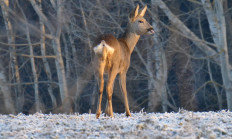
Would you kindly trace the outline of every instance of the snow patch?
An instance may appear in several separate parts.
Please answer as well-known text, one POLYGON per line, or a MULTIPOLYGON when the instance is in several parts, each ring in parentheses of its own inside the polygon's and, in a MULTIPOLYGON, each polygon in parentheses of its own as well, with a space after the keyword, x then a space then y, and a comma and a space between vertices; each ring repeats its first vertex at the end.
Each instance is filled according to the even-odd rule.
POLYGON ((232 138, 232 112, 227 111, 213 112, 198 112, 182 111, 177 113, 147 113, 143 112, 137 113, 132 113, 132 117, 126 117, 125 114, 120 114, 114 113, 114 118, 106 117, 102 114, 99 119, 96 119, 95 114, 81 114, 83 115, 75 114, 70 115, 62 114, 46 114, 38 113, 27 116, 23 114, 13 115, 0 115, 0 138, 78 138, 82 139, 89 138, 232 138))

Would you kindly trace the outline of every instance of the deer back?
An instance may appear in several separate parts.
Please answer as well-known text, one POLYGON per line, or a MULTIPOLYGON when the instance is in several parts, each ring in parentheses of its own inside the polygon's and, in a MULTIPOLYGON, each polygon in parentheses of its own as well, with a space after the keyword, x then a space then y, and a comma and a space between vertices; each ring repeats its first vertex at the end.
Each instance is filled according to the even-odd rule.
POLYGON ((102 35, 100 36, 95 40, 93 45, 95 46, 94 49, 95 54, 99 62, 105 62, 105 66, 106 71, 110 70, 112 66, 112 65, 117 66, 119 67, 123 65, 122 63, 125 58, 125 55, 128 53, 124 51, 128 49, 125 41, 121 40, 122 39, 118 40, 117 38, 110 34, 106 34, 108 35, 102 35))

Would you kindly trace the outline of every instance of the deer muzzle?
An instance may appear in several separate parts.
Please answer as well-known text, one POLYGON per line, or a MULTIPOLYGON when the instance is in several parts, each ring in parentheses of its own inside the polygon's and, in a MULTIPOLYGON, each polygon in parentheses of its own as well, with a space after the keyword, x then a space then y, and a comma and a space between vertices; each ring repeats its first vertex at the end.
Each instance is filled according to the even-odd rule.
POLYGON ((153 28, 152 27, 148 29, 147 28, 147 33, 150 34, 154 34, 155 33, 153 28))

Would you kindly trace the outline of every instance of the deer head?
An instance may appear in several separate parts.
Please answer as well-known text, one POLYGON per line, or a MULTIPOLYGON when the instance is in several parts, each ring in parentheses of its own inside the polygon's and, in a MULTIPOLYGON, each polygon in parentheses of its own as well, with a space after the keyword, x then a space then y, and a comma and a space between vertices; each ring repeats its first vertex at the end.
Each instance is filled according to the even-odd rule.
POLYGON ((146 6, 141 10, 139 12, 139 5, 137 5, 134 11, 133 10, 129 17, 129 22, 128 27, 130 28, 128 28, 130 32, 135 33, 138 35, 154 34, 154 30, 152 26, 148 23, 144 17, 145 13, 147 9, 147 6, 146 6))

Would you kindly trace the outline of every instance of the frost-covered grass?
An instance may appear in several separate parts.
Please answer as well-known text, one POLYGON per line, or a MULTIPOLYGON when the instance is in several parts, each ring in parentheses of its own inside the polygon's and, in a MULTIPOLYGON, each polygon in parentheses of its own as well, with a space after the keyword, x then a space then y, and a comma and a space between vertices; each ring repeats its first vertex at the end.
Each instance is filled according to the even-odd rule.
POLYGON ((24 139, 33 138, 81 138, 140 138, 188 138, 232 138, 232 112, 225 111, 215 112, 191 112, 183 110, 177 113, 132 113, 132 117, 127 118, 124 114, 120 114, 114 113, 114 118, 105 117, 101 114, 100 119, 96 119, 94 114, 84 114, 80 115, 76 114, 71 115, 61 114, 46 114, 38 113, 27 116, 22 114, 16 115, 0 115, 0 138, 26 138, 24 139))

